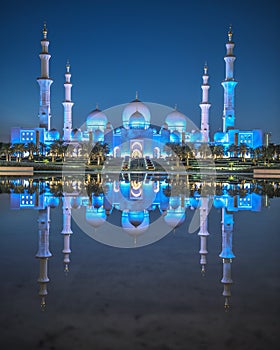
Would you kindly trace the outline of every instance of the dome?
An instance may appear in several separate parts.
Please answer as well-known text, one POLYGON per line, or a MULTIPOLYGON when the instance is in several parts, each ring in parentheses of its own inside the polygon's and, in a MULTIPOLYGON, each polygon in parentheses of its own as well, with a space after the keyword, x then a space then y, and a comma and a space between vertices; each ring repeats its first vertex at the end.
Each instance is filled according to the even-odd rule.
POLYGON ((89 130, 102 129, 102 130, 106 127, 107 121, 108 123, 107 116, 102 111, 97 108, 88 114, 86 122, 87 128, 89 130))
POLYGON ((57 130, 53 128, 54 129, 49 130, 47 133, 47 139, 53 141, 55 140, 59 140, 60 139, 60 135, 58 131, 57 130))
POLYGON ((71 139, 75 141, 81 141, 82 139, 82 133, 80 129, 75 128, 75 130, 74 128, 71 132, 71 139))
POLYGON ((123 111, 122 116, 123 126, 128 129, 129 127, 129 122, 131 117, 135 112, 139 112, 140 116, 141 114, 144 119, 144 123, 145 122, 144 128, 148 128, 150 124, 151 116, 149 108, 142 102, 138 100, 138 97, 134 100, 126 105, 123 111))
POLYGON ((172 111, 174 112, 169 113, 166 117, 165 122, 170 130, 175 129, 181 131, 185 131, 186 127, 186 116, 182 113, 176 110, 172 111))
POLYGON ((137 111, 131 115, 129 121, 129 126, 132 128, 136 128, 140 129, 145 128, 145 119, 143 115, 139 112, 137 111))

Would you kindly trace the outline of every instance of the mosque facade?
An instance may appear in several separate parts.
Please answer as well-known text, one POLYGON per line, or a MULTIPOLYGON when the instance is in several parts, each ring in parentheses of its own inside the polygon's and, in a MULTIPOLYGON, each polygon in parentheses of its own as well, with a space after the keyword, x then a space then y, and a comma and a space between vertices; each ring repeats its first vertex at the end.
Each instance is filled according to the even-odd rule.
POLYGON ((228 33, 228 40, 226 44, 225 67, 225 80, 221 83, 224 89, 223 128, 214 134, 214 139, 210 140, 209 112, 211 105, 208 98, 208 94, 210 86, 208 82, 208 68, 205 64, 202 79, 202 100, 200 104, 201 112, 201 124, 199 130, 190 130, 187 117, 175 108, 171 113, 162 116, 162 124, 161 128, 155 128, 152 123, 152 116, 148 105, 140 101, 137 92, 134 100, 124 106, 122 113, 122 126, 116 127, 112 121, 108 120, 107 114, 97 107, 89 113, 82 128, 78 129, 72 127, 72 108, 74 104, 71 98, 71 87, 72 89, 70 66, 68 61, 66 65, 65 80, 64 86, 65 90, 65 98, 63 102, 64 114, 64 125, 62 135, 58 130, 51 128, 51 96, 50 91, 53 80, 49 77, 49 63, 51 56, 48 50, 49 44, 46 25, 43 27, 43 37, 41 41, 42 50, 39 55, 41 62, 41 75, 37 80, 40 89, 39 122, 38 127, 28 128, 14 127, 11 131, 11 144, 33 142, 38 148, 40 143, 51 145, 54 141, 62 140, 66 143, 91 142, 92 144, 99 142, 108 144, 111 157, 122 157, 129 156, 133 158, 140 158, 145 157, 158 158, 167 156, 164 145, 169 142, 182 144, 191 143, 198 147, 202 143, 227 146, 245 144, 252 149, 262 145, 262 130, 238 130, 235 125, 235 109, 234 102, 236 81, 234 77, 234 62, 236 58, 233 52, 234 46, 231 27, 228 33))

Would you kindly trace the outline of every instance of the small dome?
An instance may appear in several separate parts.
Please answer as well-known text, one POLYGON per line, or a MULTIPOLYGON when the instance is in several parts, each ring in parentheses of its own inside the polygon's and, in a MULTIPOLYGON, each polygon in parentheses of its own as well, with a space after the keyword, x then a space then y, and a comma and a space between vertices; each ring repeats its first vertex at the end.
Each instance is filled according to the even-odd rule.
POLYGON ((71 132, 71 139, 75 141, 81 141, 82 139, 82 133, 80 129, 75 128, 75 130, 74 128, 71 132))
POLYGON ((165 123, 167 124, 169 129, 175 129, 181 131, 185 130, 186 128, 186 116, 182 113, 176 110, 173 111, 166 116, 165 123))
POLYGON ((129 126, 132 128, 136 128, 141 129, 145 127, 145 119, 143 115, 139 112, 137 111, 131 115, 129 121, 129 126))
POLYGON ((97 108, 96 109, 89 113, 89 114, 87 117, 86 123, 88 131, 89 130, 94 130, 99 128, 103 129, 106 127, 107 121, 108 123, 107 116, 102 111, 97 108))

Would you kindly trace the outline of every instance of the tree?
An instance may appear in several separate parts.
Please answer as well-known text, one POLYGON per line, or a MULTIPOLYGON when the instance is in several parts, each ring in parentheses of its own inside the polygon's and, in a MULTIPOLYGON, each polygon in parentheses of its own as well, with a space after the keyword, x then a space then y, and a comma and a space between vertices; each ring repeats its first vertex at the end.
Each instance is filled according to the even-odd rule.
POLYGON ((231 153, 230 154, 230 157, 237 157, 237 155, 239 151, 239 146, 234 144, 232 144, 227 148, 227 152, 231 153))
POLYGON ((212 153, 215 159, 218 158, 222 158, 225 154, 224 146, 220 145, 215 145, 212 149, 212 153))
POLYGON ((17 161, 20 162, 21 162, 22 156, 25 150, 25 145, 22 143, 15 143, 15 145, 14 143, 12 147, 13 153, 14 155, 15 153, 17 157, 17 161))
POLYGON ((31 160, 32 160, 34 156, 35 155, 33 154, 38 152, 38 148, 36 146, 33 142, 28 142, 30 143, 25 144, 25 150, 28 151, 29 154, 28 159, 31 160))
POLYGON ((245 161, 245 157, 249 149, 249 148, 245 143, 241 143, 239 148, 241 157, 242 157, 242 161, 244 162, 245 161))
POLYGON ((12 144, 10 143, 3 143, 1 146, 1 154, 4 153, 6 157, 6 161, 10 161, 11 159, 11 154, 13 153, 12 144))

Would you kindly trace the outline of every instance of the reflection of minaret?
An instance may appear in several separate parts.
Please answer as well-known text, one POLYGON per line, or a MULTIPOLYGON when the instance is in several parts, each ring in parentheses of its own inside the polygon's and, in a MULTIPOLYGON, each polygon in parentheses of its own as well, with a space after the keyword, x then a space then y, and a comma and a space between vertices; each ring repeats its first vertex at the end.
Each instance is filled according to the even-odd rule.
POLYGON ((45 208, 47 209, 39 210, 38 229, 39 236, 38 245, 38 251, 35 257, 40 259, 40 271, 38 281, 40 285, 39 294, 41 297, 41 303, 42 311, 45 307, 45 298, 48 293, 47 290, 47 283, 49 282, 48 273, 48 258, 52 256, 52 255, 49 249, 49 234, 50 212, 50 207, 45 208))
POLYGON ((207 263, 206 256, 208 254, 207 247, 207 237, 209 236, 208 227, 208 209, 209 197, 202 197, 201 199, 200 214, 200 229, 198 233, 200 237, 200 252, 199 250, 200 257, 201 271, 203 275, 205 272, 205 268, 207 263))
POLYGON ((230 300, 231 292, 230 287, 233 282, 231 276, 231 266, 232 260, 235 256, 232 251, 232 247, 233 221, 233 213, 227 211, 227 209, 223 207, 222 210, 222 251, 219 256, 223 259, 223 276, 221 281, 224 286, 223 295, 225 298, 225 309, 228 309, 230 306, 230 300))
POLYGON ((203 79, 203 83, 201 87, 202 89, 202 101, 200 105, 201 111, 201 126, 202 142, 209 142, 209 109, 211 105, 208 101, 208 91, 210 87, 208 83, 209 76, 208 73, 208 68, 206 64, 205 63, 204 69, 204 73, 202 77, 203 79))
POLYGON ((65 90, 65 99, 63 103, 62 102, 64 109, 64 126, 63 131, 64 129, 64 135, 63 137, 64 141, 70 141, 71 137, 72 125, 72 108, 74 104, 71 100, 71 92, 72 84, 70 81, 71 76, 70 69, 70 65, 68 61, 66 65, 66 69, 65 78, 66 80, 64 84, 65 90))
POLYGON ((233 53, 233 49, 235 45, 232 39, 232 31, 231 26, 228 33, 228 41, 226 44, 226 48, 227 50, 226 55, 224 58, 226 65, 226 75, 225 79, 222 83, 224 90, 224 99, 223 122, 223 132, 227 132, 230 129, 234 128, 235 121, 234 98, 234 90, 237 83, 234 79, 233 75, 234 71, 234 62, 236 58, 233 53))
POLYGON ((64 236, 64 247, 62 251, 64 255, 64 260, 65 272, 68 272, 69 268, 70 259, 69 256, 71 252, 70 245, 70 235, 73 233, 71 229, 71 197, 67 196, 66 192, 65 194, 64 192, 63 203, 63 228, 61 234, 65 235, 64 236))
POLYGON ((51 116, 50 103, 50 87, 53 82, 53 80, 49 78, 49 60, 51 56, 48 51, 49 42, 47 38, 47 31, 46 24, 44 24, 43 33, 43 38, 41 41, 42 51, 39 56, 41 61, 41 77, 37 78, 37 81, 40 87, 40 98, 39 121, 39 127, 44 129, 50 130, 50 120, 51 116))

